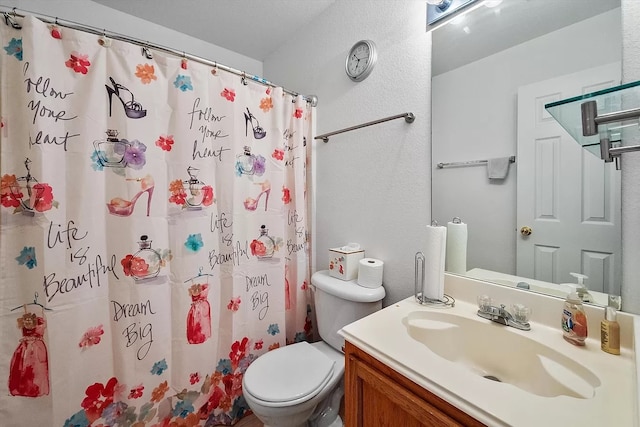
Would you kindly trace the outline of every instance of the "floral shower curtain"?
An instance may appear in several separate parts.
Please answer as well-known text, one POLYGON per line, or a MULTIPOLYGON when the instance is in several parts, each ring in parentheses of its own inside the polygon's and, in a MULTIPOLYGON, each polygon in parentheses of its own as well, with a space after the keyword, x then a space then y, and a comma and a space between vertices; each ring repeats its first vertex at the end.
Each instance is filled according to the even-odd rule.
POLYGON ((233 424, 249 410, 242 396, 242 377, 248 365, 263 352, 311 337, 306 166, 310 155, 310 108, 304 99, 203 64, 156 52, 149 58, 140 46, 44 23, 30 15, 21 20, 22 30, 0 24, 0 174, 1 178, 0 307, 0 417, 5 425, 100 426, 183 426, 233 424))

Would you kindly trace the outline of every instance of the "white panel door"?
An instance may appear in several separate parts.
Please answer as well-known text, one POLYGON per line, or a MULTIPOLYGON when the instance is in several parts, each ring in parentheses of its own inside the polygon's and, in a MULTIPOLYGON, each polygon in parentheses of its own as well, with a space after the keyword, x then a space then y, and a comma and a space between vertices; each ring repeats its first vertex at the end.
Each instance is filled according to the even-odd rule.
POLYGON ((518 92, 517 161, 517 245, 517 275, 555 283, 576 282, 568 273, 575 272, 590 276, 585 282, 589 289, 619 295, 621 257, 620 194, 620 174, 613 163, 607 163, 581 147, 544 108, 544 104, 618 85, 620 81, 621 71, 620 62, 603 66, 521 87, 518 92), (521 227, 531 227, 532 233, 528 236, 522 236, 521 227))

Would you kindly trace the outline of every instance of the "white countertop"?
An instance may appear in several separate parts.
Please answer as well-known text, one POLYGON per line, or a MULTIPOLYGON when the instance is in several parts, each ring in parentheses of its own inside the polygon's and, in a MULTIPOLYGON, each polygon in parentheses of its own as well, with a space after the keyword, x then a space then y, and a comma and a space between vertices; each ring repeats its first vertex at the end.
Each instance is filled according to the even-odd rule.
POLYGON ((573 346, 563 339, 560 324, 562 300, 447 274, 445 281, 445 292, 455 298, 456 302, 454 308, 437 308, 421 305, 411 297, 383 309, 365 318, 344 327, 340 333, 345 339, 418 384, 489 426, 639 426, 638 407, 638 374, 636 370, 637 356, 633 347, 634 322, 638 325, 637 316, 619 312, 623 345, 620 356, 611 355, 600 350, 599 328, 595 331, 593 325, 599 325, 601 311, 587 307, 590 329, 585 348, 573 346), (544 397, 527 392, 507 383, 489 381, 461 365, 438 356, 425 345, 411 338, 402 321, 411 311, 434 310, 477 319, 475 296, 489 293, 497 304, 523 303, 533 308, 530 331, 521 331, 511 328, 514 332, 545 344, 571 358, 597 375, 601 383, 592 398, 584 399, 566 396, 544 397))

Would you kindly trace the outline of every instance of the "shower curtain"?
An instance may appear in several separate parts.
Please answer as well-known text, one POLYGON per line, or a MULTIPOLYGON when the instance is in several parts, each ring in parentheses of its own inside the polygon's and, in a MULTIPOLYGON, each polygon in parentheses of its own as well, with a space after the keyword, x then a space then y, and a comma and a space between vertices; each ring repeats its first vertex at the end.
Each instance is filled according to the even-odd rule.
POLYGON ((222 70, 113 39, 52 25, 29 16, 21 20, 22 30, 0 24, 0 174, 1 178, 0 307, 0 424, 14 426, 193 426, 232 425, 249 410, 242 394, 242 376, 251 362, 266 351, 311 337, 308 234, 307 169, 310 153, 311 109, 303 99, 222 70))

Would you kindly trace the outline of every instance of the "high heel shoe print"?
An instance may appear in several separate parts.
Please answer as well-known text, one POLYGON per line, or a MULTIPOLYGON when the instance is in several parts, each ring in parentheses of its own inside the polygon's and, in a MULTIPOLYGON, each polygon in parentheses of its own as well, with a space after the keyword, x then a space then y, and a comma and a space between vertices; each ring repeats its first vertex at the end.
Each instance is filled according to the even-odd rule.
POLYGON ((249 135, 248 134, 248 128, 250 122, 252 128, 255 139, 263 139, 266 135, 266 131, 260 126, 259 122, 255 116, 254 117, 247 107, 247 111, 248 112, 244 113, 245 119, 245 136, 249 135), (254 119, 256 124, 254 126, 254 119))
POLYGON ((109 77, 113 87, 105 85, 109 98, 109 116, 112 116, 112 100, 114 95, 120 100, 123 106, 126 116, 133 119, 142 118, 146 116, 147 112, 140 103, 136 102, 133 93, 123 85, 116 83, 112 77, 109 77), (126 101, 122 98, 123 95, 130 99, 126 101), (128 95, 124 95, 124 91, 128 93, 128 95))
POLYGON ((116 216, 130 216, 133 212, 135 205, 139 198, 144 192, 148 193, 147 206, 147 211, 146 215, 149 216, 151 203, 154 187, 154 180, 149 174, 143 178, 137 178, 125 179, 128 181, 136 181, 141 183, 141 189, 130 201, 119 197, 113 198, 107 205, 109 213, 116 216))
POLYGON ((261 186, 261 191, 259 195, 255 198, 248 197, 244 202, 244 206, 247 210, 251 211, 255 211, 257 208, 259 203, 262 196, 265 195, 265 212, 267 209, 269 196, 271 188, 270 182, 268 180, 262 183, 255 183, 261 186))

